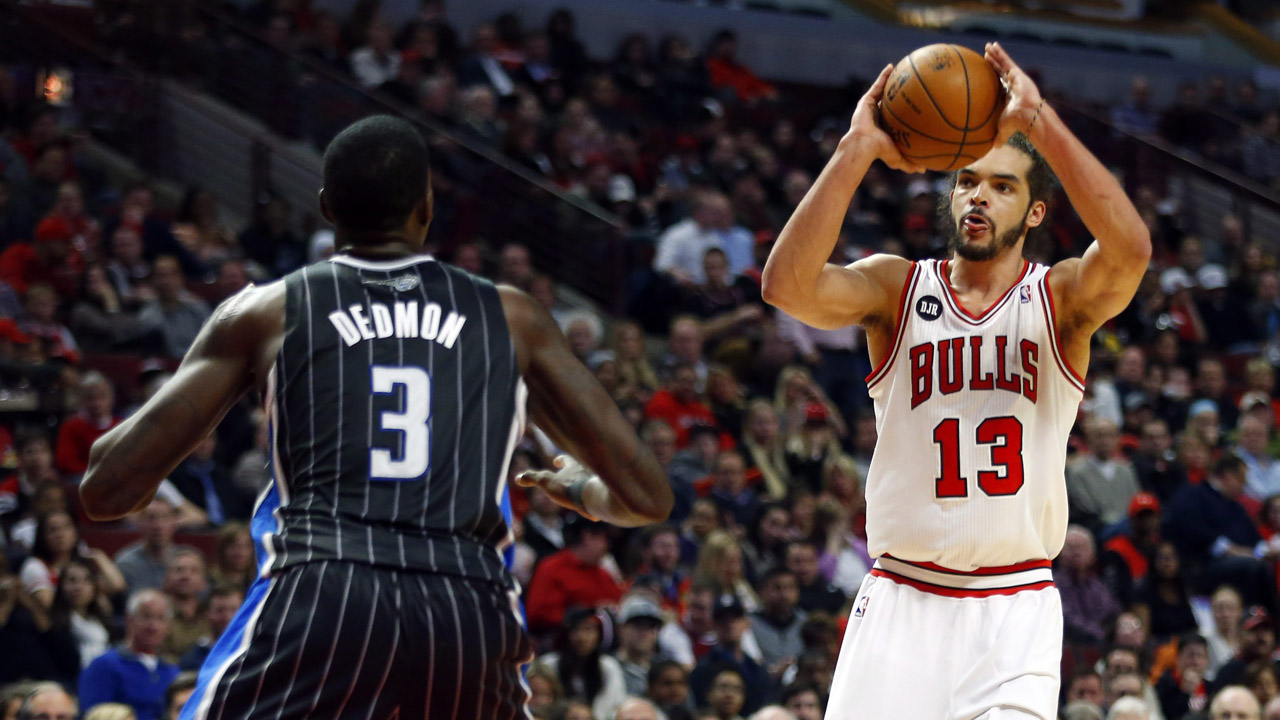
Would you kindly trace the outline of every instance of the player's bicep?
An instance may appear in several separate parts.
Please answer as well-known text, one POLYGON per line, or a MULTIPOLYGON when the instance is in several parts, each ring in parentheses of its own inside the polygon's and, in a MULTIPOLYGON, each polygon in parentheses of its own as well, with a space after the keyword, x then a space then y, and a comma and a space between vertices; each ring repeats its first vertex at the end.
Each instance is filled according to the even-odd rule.
POLYGON ((887 255, 874 255, 844 266, 828 263, 819 274, 813 299, 795 308, 784 308, 790 315, 813 327, 821 329, 836 329, 853 324, 866 325, 869 319, 883 316, 894 311, 893 303, 910 270, 910 262, 900 257, 887 255))
POLYGON ((1063 261, 1054 267, 1055 273, 1062 272, 1065 276, 1066 295, 1063 299, 1063 305, 1071 310, 1072 314, 1095 329, 1124 310, 1134 297, 1147 269, 1145 264, 1124 261, 1108 255, 1095 240, 1086 250, 1082 258, 1063 261))

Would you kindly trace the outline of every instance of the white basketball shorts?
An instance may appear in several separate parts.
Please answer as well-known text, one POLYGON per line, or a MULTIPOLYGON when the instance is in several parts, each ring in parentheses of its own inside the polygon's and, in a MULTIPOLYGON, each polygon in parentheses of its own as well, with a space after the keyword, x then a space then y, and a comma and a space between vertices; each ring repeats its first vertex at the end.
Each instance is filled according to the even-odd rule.
POLYGON ((909 563, 883 556, 863 581, 849 621, 832 684, 825 720, 865 720, 895 718, 918 720, 1054 720, 1057 716, 1063 629, 1062 606, 1047 560, 962 573, 926 563, 909 563))

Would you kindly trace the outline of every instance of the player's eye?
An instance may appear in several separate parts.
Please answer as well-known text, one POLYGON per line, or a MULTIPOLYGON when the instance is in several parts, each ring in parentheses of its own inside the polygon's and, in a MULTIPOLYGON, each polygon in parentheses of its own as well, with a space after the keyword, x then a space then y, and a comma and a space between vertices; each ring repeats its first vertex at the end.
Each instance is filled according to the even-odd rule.
POLYGON ((1012 190, 1012 186, 1006 183, 1003 183, 998 186, 998 189, 1002 192, 1007 192, 1012 190))

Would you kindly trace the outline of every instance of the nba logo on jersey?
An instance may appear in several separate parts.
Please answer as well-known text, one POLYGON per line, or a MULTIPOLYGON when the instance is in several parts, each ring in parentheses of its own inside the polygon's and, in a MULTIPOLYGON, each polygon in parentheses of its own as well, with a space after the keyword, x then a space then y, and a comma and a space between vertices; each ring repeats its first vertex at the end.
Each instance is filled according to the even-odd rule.
POLYGON ((1020 295, 1020 301, 1023 305, 1031 302, 1031 288, 1027 285, 1023 285, 1019 287, 1020 295))
POLYGON ((860 598, 854 613, 854 617, 863 617, 867 607, 869 599, 869 594, 865 594, 860 598))

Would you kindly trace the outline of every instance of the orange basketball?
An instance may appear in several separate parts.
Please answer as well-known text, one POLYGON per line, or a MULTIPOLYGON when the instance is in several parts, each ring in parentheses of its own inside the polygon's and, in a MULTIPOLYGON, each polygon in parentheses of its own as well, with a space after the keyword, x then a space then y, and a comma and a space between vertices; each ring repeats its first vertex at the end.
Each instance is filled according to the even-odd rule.
POLYGON ((997 122, 1004 99, 1004 89, 996 72, 979 54, 967 48, 949 44, 934 44, 917 49, 897 64, 887 82, 880 106, 882 124, 904 157, 926 168, 937 171, 955 170, 976 160, 989 150, 997 133, 997 122))

